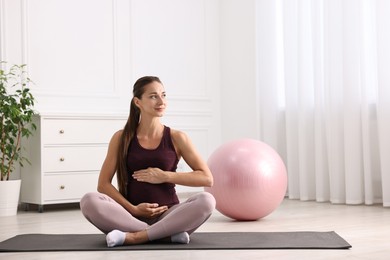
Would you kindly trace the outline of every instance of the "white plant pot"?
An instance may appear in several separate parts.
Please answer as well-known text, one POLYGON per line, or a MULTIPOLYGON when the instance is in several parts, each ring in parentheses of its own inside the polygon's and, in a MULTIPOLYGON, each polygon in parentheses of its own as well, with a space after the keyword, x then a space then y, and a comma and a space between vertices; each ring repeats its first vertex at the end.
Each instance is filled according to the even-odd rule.
POLYGON ((17 212, 19 201, 20 190, 21 184, 21 180, 10 180, 8 181, 0 181, 0 217, 3 216, 13 216, 17 214, 17 212))

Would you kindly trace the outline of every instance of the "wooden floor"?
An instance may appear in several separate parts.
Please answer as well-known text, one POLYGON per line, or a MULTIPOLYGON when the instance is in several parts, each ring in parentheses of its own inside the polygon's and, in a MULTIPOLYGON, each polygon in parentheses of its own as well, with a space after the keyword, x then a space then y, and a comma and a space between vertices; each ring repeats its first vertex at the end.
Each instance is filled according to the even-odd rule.
MULTIPOLYGON (((0 253, 0 259, 65 259, 111 259, 115 260, 126 259, 148 259, 171 260, 176 259, 180 260, 189 259, 254 259, 390 259, 390 208, 384 208, 380 206, 356 206, 334 205, 327 203, 305 202, 290 200, 286 199, 273 213, 258 221, 244 222, 233 221, 216 211, 213 215, 198 231, 222 232, 233 231, 335 231, 353 246, 348 250, 232 250, 178 251, 127 251, 115 252, 111 251, 103 252, 53 252, 31 253, 0 253)), ((87 222, 76 205, 70 206, 65 206, 46 207, 44 213, 39 213, 31 209, 27 212, 19 211, 16 217, 0 217, 0 242, 18 234, 33 233, 100 233, 97 229, 87 222)))

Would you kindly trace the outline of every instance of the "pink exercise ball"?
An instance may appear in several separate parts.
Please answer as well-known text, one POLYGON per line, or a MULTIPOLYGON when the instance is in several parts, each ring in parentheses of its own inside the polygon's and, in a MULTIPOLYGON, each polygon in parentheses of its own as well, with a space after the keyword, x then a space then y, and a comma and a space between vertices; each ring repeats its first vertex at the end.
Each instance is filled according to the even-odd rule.
POLYGON ((287 187, 287 177, 286 168, 283 161, 277 152, 271 147, 265 143, 257 140, 249 139, 239 139, 224 144, 215 150, 210 156, 207 163, 214 177, 214 186, 205 188, 205 190, 213 194, 216 200, 216 206, 217 210, 226 216, 238 220, 256 220, 265 217, 276 209, 282 201, 286 193, 287 187))

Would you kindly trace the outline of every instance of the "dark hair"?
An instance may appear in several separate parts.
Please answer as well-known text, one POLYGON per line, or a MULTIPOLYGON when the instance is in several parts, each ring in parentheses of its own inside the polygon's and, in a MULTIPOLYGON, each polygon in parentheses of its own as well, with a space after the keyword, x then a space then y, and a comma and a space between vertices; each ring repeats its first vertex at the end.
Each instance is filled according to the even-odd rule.
POLYGON ((130 111, 128 119, 126 124, 124 128, 120 139, 120 143, 118 149, 117 164, 117 179, 119 191, 123 196, 127 197, 127 158, 128 150, 130 142, 136 133, 140 118, 140 112, 139 108, 135 104, 134 97, 141 98, 145 91, 145 86, 153 82, 157 82, 162 83, 158 77, 152 76, 145 76, 138 79, 135 83, 133 87, 133 97, 131 101, 130 107, 130 111))

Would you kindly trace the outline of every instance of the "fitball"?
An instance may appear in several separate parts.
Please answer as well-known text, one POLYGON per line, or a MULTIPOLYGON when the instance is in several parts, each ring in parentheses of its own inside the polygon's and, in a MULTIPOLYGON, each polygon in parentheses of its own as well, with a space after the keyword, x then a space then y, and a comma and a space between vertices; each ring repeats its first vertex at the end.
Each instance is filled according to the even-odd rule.
POLYGON ((281 203, 286 193, 287 187, 287 175, 286 168, 283 161, 277 152, 272 147, 265 143, 254 139, 240 139, 224 143, 212 153, 207 161, 207 163, 214 177, 214 186, 204 188, 216 198, 216 208, 219 212, 228 217, 233 219, 245 221, 256 220, 265 217, 275 210, 281 203))

